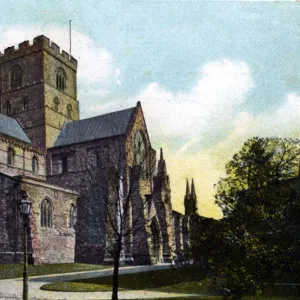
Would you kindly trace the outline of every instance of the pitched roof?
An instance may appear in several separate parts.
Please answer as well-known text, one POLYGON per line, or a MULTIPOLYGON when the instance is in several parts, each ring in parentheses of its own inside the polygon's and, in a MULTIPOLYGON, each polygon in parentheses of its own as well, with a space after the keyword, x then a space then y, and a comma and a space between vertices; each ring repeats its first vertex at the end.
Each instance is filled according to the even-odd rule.
POLYGON ((16 138, 22 141, 32 144, 32 143, 25 132, 24 131, 18 121, 12 118, 2 114, 0 114, 0 133, 2 133, 11 137, 16 138))
POLYGON ((56 147, 68 145, 92 140, 97 139, 106 138, 119 135, 125 134, 131 118, 135 108, 131 108, 98 116, 73 122, 65 123, 53 146, 56 147))

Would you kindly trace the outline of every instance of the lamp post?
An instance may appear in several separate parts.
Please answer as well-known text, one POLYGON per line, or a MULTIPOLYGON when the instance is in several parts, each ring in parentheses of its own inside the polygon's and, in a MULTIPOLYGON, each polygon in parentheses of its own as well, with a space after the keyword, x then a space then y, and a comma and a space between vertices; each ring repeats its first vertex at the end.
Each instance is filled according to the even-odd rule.
POLYGON ((26 191, 22 191, 22 198, 20 202, 19 200, 19 205, 20 213, 23 218, 24 241, 24 246, 23 267, 23 300, 28 300, 28 275, 27 268, 28 264, 27 257, 27 228, 29 219, 29 215, 31 207, 32 202, 28 200, 27 201, 28 195, 26 191))

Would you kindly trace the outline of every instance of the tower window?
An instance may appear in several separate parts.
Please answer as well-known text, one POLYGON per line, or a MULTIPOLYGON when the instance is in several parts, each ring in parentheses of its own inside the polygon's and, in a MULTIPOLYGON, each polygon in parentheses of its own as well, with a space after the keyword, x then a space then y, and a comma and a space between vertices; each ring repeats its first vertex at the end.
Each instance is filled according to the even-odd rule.
POLYGON ((38 160, 36 156, 35 155, 32 159, 32 172, 34 173, 38 173, 38 160))
POLYGON ((59 98, 57 97, 56 96, 53 100, 53 109, 56 111, 58 111, 59 105, 60 101, 59 103, 59 98))
POLYGON ((65 91, 66 87, 66 75, 65 71, 62 68, 58 68, 56 71, 56 87, 58 90, 65 91))
POLYGON ((48 199, 44 199, 41 205, 40 214, 40 221, 41 227, 46 228, 52 228, 52 205, 50 200, 48 199))
POLYGON ((24 112, 25 110, 29 110, 28 109, 29 105, 28 107, 29 101, 29 100, 27 96, 26 95, 23 99, 23 108, 24 112))
POLYGON ((8 100, 5 105, 5 110, 7 115, 10 115, 12 112, 11 104, 8 100))
POLYGON ((14 164, 15 158, 15 154, 14 150, 10 147, 9 146, 7 153, 7 164, 11 166, 15 165, 14 164))
POLYGON ((68 104, 67 107, 67 114, 68 118, 72 118, 72 108, 71 104, 68 104))
POLYGON ((11 89, 15 89, 21 87, 22 85, 22 70, 20 66, 16 65, 11 70, 11 89))

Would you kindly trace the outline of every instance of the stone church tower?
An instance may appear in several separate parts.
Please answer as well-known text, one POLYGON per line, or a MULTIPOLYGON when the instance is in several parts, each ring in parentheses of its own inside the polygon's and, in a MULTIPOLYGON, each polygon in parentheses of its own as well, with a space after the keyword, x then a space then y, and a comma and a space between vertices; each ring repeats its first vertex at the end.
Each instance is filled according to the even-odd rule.
POLYGON ((60 52, 60 48, 54 43, 50 43, 49 39, 44 36, 38 36, 33 41, 31 46, 28 41, 21 42, 17 50, 14 46, 6 48, 3 55, 0 54, 0 109, 2 114, 8 115, 13 118, 18 119, 27 135, 35 145, 43 148, 47 148, 52 146, 62 127, 63 123, 79 119, 79 107, 77 99, 76 77, 77 67, 77 62, 74 58, 64 51, 60 52))

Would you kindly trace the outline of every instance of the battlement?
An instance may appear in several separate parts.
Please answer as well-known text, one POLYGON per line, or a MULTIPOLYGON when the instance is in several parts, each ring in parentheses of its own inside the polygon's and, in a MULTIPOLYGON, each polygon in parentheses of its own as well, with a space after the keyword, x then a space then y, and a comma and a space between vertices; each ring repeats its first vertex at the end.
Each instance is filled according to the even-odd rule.
POLYGON ((66 63, 73 67, 77 68, 77 60, 67 52, 63 50, 61 51, 59 46, 53 42, 48 38, 42 35, 41 35, 34 38, 32 42, 26 41, 19 43, 18 47, 12 46, 9 47, 4 50, 4 54, 0 53, 0 63, 9 60, 16 58, 23 55, 29 54, 36 51, 43 49, 49 52, 53 55, 62 60, 66 63))

